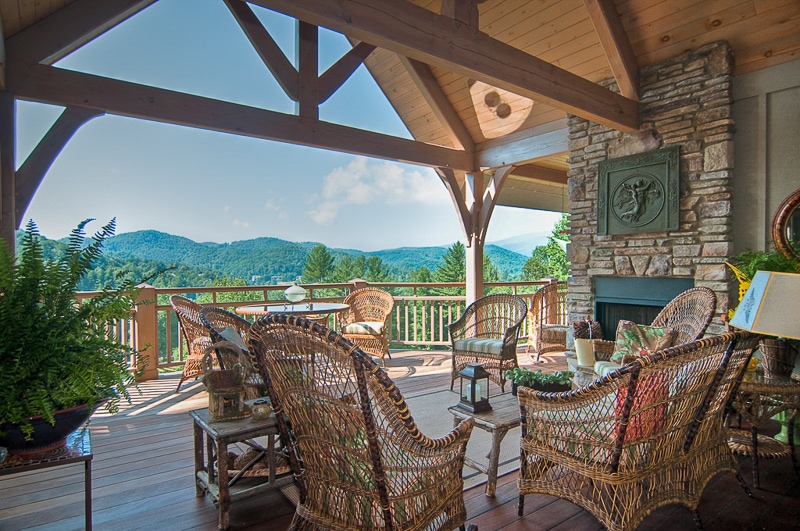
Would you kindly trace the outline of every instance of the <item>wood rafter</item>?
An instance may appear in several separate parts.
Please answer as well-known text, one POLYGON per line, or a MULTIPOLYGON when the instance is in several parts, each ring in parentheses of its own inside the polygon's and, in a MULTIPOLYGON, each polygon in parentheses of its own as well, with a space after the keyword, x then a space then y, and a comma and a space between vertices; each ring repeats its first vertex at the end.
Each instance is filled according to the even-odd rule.
POLYGON ((478 147, 475 156, 477 167, 488 168, 495 168, 510 164, 516 164, 551 155, 568 151, 568 131, 564 128, 542 134, 519 136, 510 141, 488 142, 478 147))
POLYGON ((9 56, 16 62, 27 64, 43 63, 50 65, 158 0, 80 0, 67 5, 10 39, 7 44, 9 56))
POLYGON ((223 0, 226 4, 253 47, 289 98, 297 102, 299 98, 298 79, 298 72, 288 59, 267 30, 258 19, 248 4, 239 0, 223 0))
POLYGON ((638 67, 634 53, 625 30, 618 14, 613 0, 583 0, 600 42, 623 96, 639 101, 639 94, 638 67))
POLYGON ((34 65, 17 71, 15 66, 9 71, 8 89, 20 98, 60 105, 92 108, 113 114, 222 132, 321 148, 434 167, 443 165, 466 171, 473 170, 473 157, 465 152, 303 117, 295 116, 189 94, 40 65, 34 65))
POLYGON ((464 238, 467 242, 471 241, 473 230, 470 210, 460 189, 455 173, 452 169, 444 167, 439 167, 435 169, 445 186, 457 211, 459 223, 464 238))
POLYGON ((341 87, 345 82, 374 50, 376 46, 362 42, 357 44, 332 65, 320 76, 319 83, 319 104, 323 103, 341 87))
POLYGON ((446 16, 437 14, 403 0, 384 0, 377 2, 366 0, 340 0, 333 2, 314 0, 251 0, 256 4, 314 24, 340 32, 354 39, 371 43, 404 56, 448 69, 465 76, 473 78, 625 132, 630 132, 638 128, 638 103, 539 59, 446 16))
POLYGON ((474 233, 476 238, 482 245, 485 241, 486 234, 488 229, 489 222, 501 190, 506 179, 511 174, 513 166, 505 166, 497 169, 491 177, 483 193, 483 198, 480 210, 477 214, 475 221, 474 233))
POLYGON ((453 108, 427 64, 401 56, 400 61, 404 66, 441 125, 445 128, 454 146, 459 149, 464 149, 469 152, 474 151, 475 145, 473 140, 463 123, 453 108))
POLYGON ((17 171, 15 182, 15 218, 17 229, 21 226, 22 216, 27 209, 34 194, 44 177, 47 171, 63 148, 82 125, 93 118, 103 115, 103 111, 76 107, 67 107, 37 145, 17 171))

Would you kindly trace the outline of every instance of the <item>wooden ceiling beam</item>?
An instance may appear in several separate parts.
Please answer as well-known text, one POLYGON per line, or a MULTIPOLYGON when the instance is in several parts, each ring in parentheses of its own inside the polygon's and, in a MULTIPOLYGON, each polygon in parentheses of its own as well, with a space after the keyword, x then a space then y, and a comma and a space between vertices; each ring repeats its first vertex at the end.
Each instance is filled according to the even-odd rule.
POLYGON ((7 80, 8 90, 18 98, 66 106, 73 106, 97 109, 112 114, 301 145, 433 167, 444 166, 471 172, 474 166, 472 155, 465 152, 331 123, 193 95, 41 65, 23 66, 9 64, 7 80))
POLYGON ((375 46, 364 42, 358 43, 324 72, 319 79, 319 104, 323 103, 341 87, 344 83, 376 48, 375 46))
POLYGON ((522 137, 510 142, 495 142, 477 146, 475 157, 475 164, 480 168, 496 168, 511 164, 517 164, 547 156, 568 151, 568 133, 566 129, 558 129, 546 133, 522 137))
POLYGON ((273 75, 278 83, 290 99, 297 102, 299 98, 298 79, 298 72, 274 40, 266 28, 261 23, 247 3, 239 0, 223 0, 255 50, 265 65, 273 75))
POLYGON ((535 180, 552 184, 566 185, 568 180, 566 172, 544 167, 538 166, 534 164, 527 164, 519 166, 515 166, 510 176, 524 178, 530 180, 535 180))
POLYGON ((631 45, 613 0, 583 0, 586 8, 621 92, 623 96, 639 101, 638 65, 631 45))
POLYGON ((398 58, 406 69, 425 100, 431 108, 438 121, 446 131, 454 146, 459 149, 463 149, 469 152, 474 151, 475 145, 474 141, 428 66, 418 61, 401 56, 398 58))
POLYGON ((52 64, 158 0, 78 0, 64 6, 8 40, 7 45, 9 57, 24 64, 33 64, 37 63, 52 64))
POLYGON ((383 0, 379 2, 363 0, 250 0, 255 4, 344 34, 353 39, 364 41, 431 65, 437 65, 464 75, 625 132, 635 131, 639 125, 638 102, 608 90, 587 80, 539 59, 446 16, 435 13, 404 0, 383 0))

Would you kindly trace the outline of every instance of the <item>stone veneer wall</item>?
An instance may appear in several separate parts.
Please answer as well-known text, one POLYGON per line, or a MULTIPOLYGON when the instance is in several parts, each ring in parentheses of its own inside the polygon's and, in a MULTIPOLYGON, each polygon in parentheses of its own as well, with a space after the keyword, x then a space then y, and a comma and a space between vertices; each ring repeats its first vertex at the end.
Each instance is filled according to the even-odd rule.
MULTIPOLYGON (((717 315, 727 314, 730 284, 724 261, 732 252, 732 215, 731 208, 734 124, 732 86, 733 56, 727 43, 718 41, 641 70, 640 131, 626 134, 575 116, 569 119, 569 162, 568 181, 571 242, 568 249, 568 259, 571 263, 568 302, 571 321, 593 316, 593 276, 679 277, 694 279, 696 286, 706 286, 715 291, 718 298, 717 315), (676 145, 680 145, 680 225, 677 231, 627 235, 597 235, 597 219, 598 163, 605 160, 676 145)), ((716 316, 708 332, 717 333, 724 329, 721 320, 716 316)), ((615 88, 612 80, 604 84, 615 88)))

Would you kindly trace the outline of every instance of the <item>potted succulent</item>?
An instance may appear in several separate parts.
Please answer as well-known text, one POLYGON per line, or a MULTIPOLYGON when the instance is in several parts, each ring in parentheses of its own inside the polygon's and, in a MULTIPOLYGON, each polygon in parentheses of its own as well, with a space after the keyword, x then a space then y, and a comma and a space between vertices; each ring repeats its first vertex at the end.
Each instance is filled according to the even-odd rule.
POLYGON ((111 412, 117 411, 121 399, 129 399, 129 387, 135 387, 135 375, 129 370, 128 359, 135 351, 117 340, 107 325, 110 321, 129 317, 134 308, 136 293, 133 282, 125 281, 115 290, 106 287, 97 296, 78 304, 76 293, 78 284, 100 256, 104 240, 114 233, 115 219, 108 223, 87 243, 83 229, 90 220, 85 220, 72 231, 66 251, 57 259, 46 259, 41 238, 35 225, 31 220, 23 232, 16 259, 4 244, 0 250, 0 446, 7 446, 12 453, 29 453, 63 445, 68 434, 82 425, 100 404, 111 412), (71 418, 65 429, 55 420, 65 416, 71 418))
POLYGON ((540 370, 533 371, 529 369, 517 367, 506 371, 506 378, 512 382, 512 394, 516 396, 518 386, 530 387, 537 390, 549 392, 559 392, 572 390, 572 379, 575 374, 571 371, 558 371, 551 373, 544 373, 540 370))

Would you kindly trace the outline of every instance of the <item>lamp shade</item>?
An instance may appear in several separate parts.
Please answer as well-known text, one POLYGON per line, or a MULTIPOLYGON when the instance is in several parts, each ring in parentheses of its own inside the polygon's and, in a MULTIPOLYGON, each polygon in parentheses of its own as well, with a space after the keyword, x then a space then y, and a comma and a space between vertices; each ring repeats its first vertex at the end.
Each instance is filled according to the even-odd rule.
POLYGON ((749 287, 730 322, 731 326, 760 334, 775 336, 792 339, 800 339, 800 304, 800 274, 757 271, 749 287))

